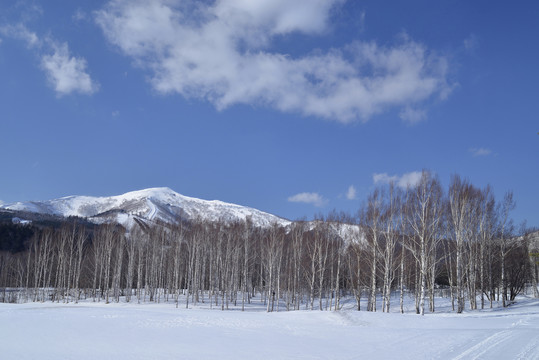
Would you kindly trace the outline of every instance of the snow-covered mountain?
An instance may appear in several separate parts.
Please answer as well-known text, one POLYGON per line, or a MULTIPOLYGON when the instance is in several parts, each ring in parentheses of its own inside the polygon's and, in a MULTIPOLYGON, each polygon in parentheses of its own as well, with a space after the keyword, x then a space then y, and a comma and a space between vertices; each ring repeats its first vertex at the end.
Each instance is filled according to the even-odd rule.
POLYGON ((44 201, 18 202, 13 204, 3 204, 0 208, 68 217, 73 216, 82 217, 96 223, 111 222, 117 222, 131 229, 137 220, 149 223, 160 221, 171 223, 176 223, 180 219, 188 221, 199 219, 209 221, 218 221, 233 222, 251 217, 255 226, 267 227, 275 223, 285 226, 291 222, 277 216, 247 207, 215 200, 211 201, 184 196, 170 189, 166 188, 153 188, 130 192, 118 196, 104 197, 78 196, 70 196, 52 200, 44 201))

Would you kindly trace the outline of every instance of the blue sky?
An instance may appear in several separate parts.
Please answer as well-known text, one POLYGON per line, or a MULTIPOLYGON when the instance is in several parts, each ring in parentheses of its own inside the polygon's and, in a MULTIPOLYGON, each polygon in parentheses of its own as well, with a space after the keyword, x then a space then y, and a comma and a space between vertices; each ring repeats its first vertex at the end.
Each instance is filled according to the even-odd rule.
POLYGON ((452 173, 457 173, 479 186, 492 185, 499 200, 507 190, 514 190, 517 207, 513 214, 517 222, 527 219, 528 225, 539 226, 539 100, 537 96, 539 48, 539 3, 527 0, 509 4, 499 1, 414 1, 266 0, 194 1, 155 0, 151 1, 3 1, 0 7, 0 139, 3 151, 0 181, 0 200, 5 203, 80 195, 108 196, 148 187, 167 186, 185 195, 247 205, 291 219, 324 214, 334 209, 354 213, 375 185, 394 180, 404 185, 413 181, 423 168, 437 173, 446 188, 452 173))

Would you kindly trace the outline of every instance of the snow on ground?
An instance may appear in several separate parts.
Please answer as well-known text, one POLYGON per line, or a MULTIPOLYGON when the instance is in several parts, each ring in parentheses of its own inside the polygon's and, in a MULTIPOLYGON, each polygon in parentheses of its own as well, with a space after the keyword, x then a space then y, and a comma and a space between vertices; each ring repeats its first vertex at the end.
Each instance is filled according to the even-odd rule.
POLYGON ((270 313, 265 312, 263 305, 256 301, 246 311, 211 309, 206 304, 193 309, 177 308, 172 304, 106 304, 87 301, 76 304, 37 303, 15 304, 0 304, 0 359, 195 359, 466 359, 539 359, 539 299, 523 297, 506 309, 496 308, 459 314, 451 312, 446 299, 440 299, 437 313, 420 316, 412 313, 398 314, 398 299, 391 314, 353 311, 351 302, 342 311, 282 311, 270 313))

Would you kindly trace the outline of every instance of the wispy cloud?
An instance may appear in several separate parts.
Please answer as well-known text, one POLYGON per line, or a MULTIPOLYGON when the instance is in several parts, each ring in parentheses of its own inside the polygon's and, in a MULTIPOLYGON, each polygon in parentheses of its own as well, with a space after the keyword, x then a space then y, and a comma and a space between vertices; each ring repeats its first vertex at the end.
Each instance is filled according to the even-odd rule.
POLYGON ((366 11, 364 10, 363 9, 360 13, 358 21, 359 25, 359 29, 360 33, 364 33, 366 26, 366 11))
POLYGON ((33 21, 43 16, 44 11, 41 5, 35 3, 35 1, 17 0, 14 5, 13 8, 19 15, 21 21, 25 23, 33 21))
POLYGON ((346 194, 346 198, 349 200, 355 200, 357 195, 357 193, 356 188, 352 185, 350 185, 348 189, 346 194))
POLYGON ((413 172, 405 173, 401 175, 393 175, 391 176, 386 173, 377 173, 373 174, 373 180, 374 184, 388 184, 392 182, 397 186, 404 189, 408 187, 412 187, 418 184, 421 179, 422 173, 421 171, 415 171, 413 172))
POLYGON ((112 0, 94 15, 109 42, 115 45, 138 66, 148 69, 152 86, 160 93, 178 93, 187 98, 205 99, 221 110, 236 104, 262 105, 289 112, 335 120, 340 122, 367 121, 371 116, 394 107, 405 108, 410 105, 417 106, 433 97, 444 98, 452 90, 447 78, 449 64, 446 58, 431 51, 427 47, 404 36, 394 45, 380 45, 375 42, 355 42, 344 48, 312 52, 307 55, 295 57, 274 51, 271 46, 274 39, 294 33, 315 36, 328 31, 332 9, 341 4, 342 0, 281 0, 194 2, 196 1, 174 2, 166 0, 142 1, 112 0))
POLYGON ((425 120, 427 118, 427 114, 425 110, 422 109, 418 109, 407 106, 400 111, 399 116, 401 119, 411 125, 414 125, 425 120))
POLYGON ((487 156, 492 154, 492 152, 490 149, 481 147, 479 148, 470 148, 469 150, 472 154, 472 155, 476 157, 483 156, 487 156))
POLYGON ((74 12, 74 13, 72 16, 72 20, 75 22, 79 22, 87 19, 87 14, 86 12, 79 8, 74 12))
POLYGON ((468 51, 473 51, 477 48, 479 44, 479 40, 478 36, 472 33, 463 41, 464 48, 468 51))
POLYGON ((317 193, 316 193, 302 192, 304 193, 299 193, 295 195, 288 197, 288 201, 291 202, 297 202, 302 203, 311 204, 317 207, 321 207, 325 205, 328 201, 324 197, 317 193))
POLYGON ((71 54, 67 43, 61 43, 49 36, 43 38, 39 37, 36 33, 29 30, 24 24, 8 25, 0 27, 0 35, 22 41, 26 44, 27 48, 33 51, 40 59, 40 67, 45 73, 48 81, 59 97, 68 94, 76 92, 89 95, 95 93, 99 88, 99 84, 91 78, 87 71, 87 63, 85 59, 81 57, 76 57, 71 54))
POLYGON ((0 34, 8 38, 12 38, 14 39, 21 40, 25 43, 28 48, 35 48, 41 46, 41 42, 38 36, 33 32, 27 29, 25 25, 21 24, 15 25, 6 25, 0 27, 0 34))

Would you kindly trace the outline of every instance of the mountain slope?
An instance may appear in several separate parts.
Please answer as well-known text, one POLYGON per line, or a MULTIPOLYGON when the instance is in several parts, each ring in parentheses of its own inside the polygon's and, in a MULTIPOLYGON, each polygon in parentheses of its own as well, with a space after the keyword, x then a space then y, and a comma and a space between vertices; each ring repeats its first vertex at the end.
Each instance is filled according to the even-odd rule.
POLYGON ((221 220, 225 222, 243 221, 250 216, 255 226, 267 227, 274 223, 282 225, 289 225, 289 221, 256 209, 215 200, 211 201, 194 198, 181 195, 168 188, 151 188, 142 190, 129 192, 122 195, 107 197, 71 196, 45 201, 20 202, 1 206, 0 208, 61 216, 76 216, 86 218, 94 223, 117 222, 131 229, 136 219, 150 222, 161 221, 174 224, 180 220, 192 221, 198 219, 208 221, 216 221, 221 220))

